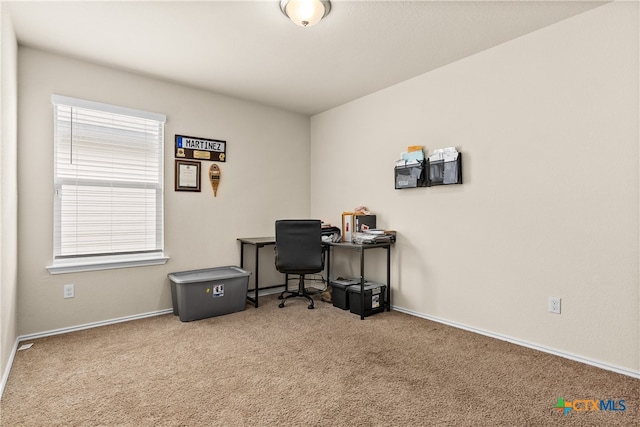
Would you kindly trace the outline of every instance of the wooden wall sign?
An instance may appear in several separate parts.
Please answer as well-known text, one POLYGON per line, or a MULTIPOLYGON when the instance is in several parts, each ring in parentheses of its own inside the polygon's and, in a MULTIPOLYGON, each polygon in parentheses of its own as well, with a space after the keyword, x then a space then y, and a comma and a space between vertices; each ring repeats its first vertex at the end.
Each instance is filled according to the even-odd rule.
POLYGON ((214 197, 217 197, 217 192, 220 181, 221 176, 221 172, 219 166, 216 164, 212 164, 210 167, 209 172, 209 176, 214 195, 214 197))
POLYGON ((175 157, 185 159, 207 160, 225 162, 226 160, 226 141, 213 139, 199 138, 175 134, 175 157))

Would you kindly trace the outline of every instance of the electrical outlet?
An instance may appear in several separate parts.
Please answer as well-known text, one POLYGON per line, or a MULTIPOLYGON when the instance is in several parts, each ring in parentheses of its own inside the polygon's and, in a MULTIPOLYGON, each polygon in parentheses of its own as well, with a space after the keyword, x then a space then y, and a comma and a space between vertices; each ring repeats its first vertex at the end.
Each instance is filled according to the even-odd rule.
POLYGON ((548 311, 552 313, 559 314, 561 313, 561 298, 559 297, 549 297, 548 304, 548 311))
POLYGON ((63 292, 63 296, 66 300, 66 298, 73 298, 74 296, 74 284, 67 284, 65 285, 64 286, 63 292))

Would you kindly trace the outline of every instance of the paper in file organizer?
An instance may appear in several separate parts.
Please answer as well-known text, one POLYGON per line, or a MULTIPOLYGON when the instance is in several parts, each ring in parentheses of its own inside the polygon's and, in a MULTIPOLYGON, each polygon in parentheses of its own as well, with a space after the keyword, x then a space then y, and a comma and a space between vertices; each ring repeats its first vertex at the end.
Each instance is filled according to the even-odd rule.
POLYGON ((410 146, 408 152, 401 153, 401 160, 396 161, 396 188, 404 188, 421 186, 423 179, 422 180, 425 156, 421 146, 410 146))
POLYGON ((459 152, 453 147, 449 147, 435 150, 429 157, 429 178, 430 182, 436 184, 440 183, 445 184, 455 184, 459 183, 459 161, 458 163, 459 152))
POLYGON ((395 188, 397 189, 423 186, 424 176, 424 162, 413 159, 409 160, 400 160, 396 162, 395 173, 395 188))
POLYGON ((458 177, 459 175, 458 170, 459 164, 457 161, 459 153, 457 151, 454 147, 450 147, 445 149, 443 153, 444 166, 443 177, 443 184, 453 184, 458 183, 458 177))

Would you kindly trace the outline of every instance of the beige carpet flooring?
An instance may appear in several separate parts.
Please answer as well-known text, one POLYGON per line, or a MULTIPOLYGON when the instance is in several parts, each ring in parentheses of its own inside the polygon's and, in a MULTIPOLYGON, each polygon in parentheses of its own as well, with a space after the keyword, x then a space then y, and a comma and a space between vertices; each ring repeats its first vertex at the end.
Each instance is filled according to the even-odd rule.
POLYGON ((171 314, 34 340, 33 348, 17 352, 0 407, 1 426, 426 426, 588 426, 639 425, 640 380, 393 311, 377 314, 361 321, 359 317, 317 300, 315 310, 308 310, 304 301, 295 298, 280 310, 274 295, 262 298, 259 309, 248 306, 245 311, 192 322, 182 322, 171 314), (566 416, 554 408, 559 397, 568 400, 625 400, 626 411, 570 411, 566 416))

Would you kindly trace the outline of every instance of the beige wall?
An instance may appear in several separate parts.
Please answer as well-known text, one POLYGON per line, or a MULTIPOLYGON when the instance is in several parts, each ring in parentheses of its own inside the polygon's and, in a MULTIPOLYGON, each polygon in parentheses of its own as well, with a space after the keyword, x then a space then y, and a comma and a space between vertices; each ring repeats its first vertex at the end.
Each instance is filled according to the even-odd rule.
MULTIPOLYGON (((405 310, 635 373, 640 375, 639 236, 639 188, 638 3, 625 2, 606 5, 311 118, 311 213, 339 222, 341 212, 363 204, 378 215, 378 226, 398 230, 399 238, 393 252, 392 304, 405 310), (463 154, 464 185, 394 191, 393 164, 408 145, 422 145, 429 150, 455 145, 463 154), (562 315, 547 312, 548 296, 562 297, 562 315)), ((380 255, 366 255, 375 279, 384 279, 380 255)), ((353 268, 345 265, 335 273, 353 273, 353 268)))
POLYGON ((0 171, 0 396, 4 385, 4 379, 8 372, 9 364, 17 336, 18 329, 17 322, 17 205, 17 105, 17 44, 10 18, 4 3, 0 3, 0 171))
POLYGON ((239 246, 236 237, 273 235, 273 221, 283 217, 309 217, 309 121, 308 117, 67 58, 20 46, 19 53, 19 214, 19 335, 25 335, 166 309, 171 307, 168 273, 200 268, 239 264, 239 246), (166 114, 165 141, 165 252, 171 258, 167 265, 70 274, 50 275, 45 267, 52 263, 53 151, 53 126, 51 99, 53 93, 166 114), (173 147, 175 134, 227 140, 227 162, 220 165, 222 175, 218 194, 215 199, 206 176, 211 162, 202 162, 202 193, 174 192, 174 160, 173 147), (75 299, 63 299, 63 284, 75 283, 75 299))

